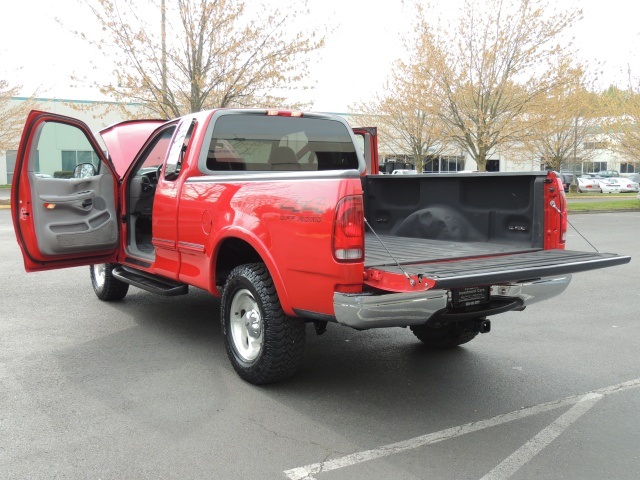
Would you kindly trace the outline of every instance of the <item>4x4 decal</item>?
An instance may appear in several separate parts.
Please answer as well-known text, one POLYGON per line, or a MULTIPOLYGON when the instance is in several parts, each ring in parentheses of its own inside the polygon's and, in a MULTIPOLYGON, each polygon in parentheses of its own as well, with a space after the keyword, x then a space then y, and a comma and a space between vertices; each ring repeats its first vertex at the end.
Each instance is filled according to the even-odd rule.
POLYGON ((294 213, 316 213, 320 214, 326 212, 328 204, 325 197, 317 197, 307 200, 302 200, 298 197, 293 197, 295 198, 288 199, 280 205, 280 209, 290 211, 294 213))

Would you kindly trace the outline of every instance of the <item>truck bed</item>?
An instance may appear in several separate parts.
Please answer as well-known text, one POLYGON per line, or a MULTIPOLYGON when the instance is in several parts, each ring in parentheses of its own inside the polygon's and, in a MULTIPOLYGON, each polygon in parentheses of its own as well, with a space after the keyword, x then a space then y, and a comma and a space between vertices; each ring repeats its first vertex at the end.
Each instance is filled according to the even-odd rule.
POLYGON ((383 235, 378 236, 367 232, 365 239, 365 268, 393 274, 404 275, 403 270, 410 275, 435 281, 434 288, 454 288, 472 285, 484 285, 508 282, 516 282, 557 275, 564 275, 627 263, 631 257, 605 253, 558 250, 527 249, 493 243, 447 241, 383 235))
POLYGON ((365 267, 376 267, 395 266, 399 263, 406 264, 445 261, 483 256, 491 256, 535 251, 539 249, 493 243, 479 242, 467 242, 425 239, 410 237, 402 237, 390 235, 376 235, 370 232, 365 234, 365 267))
POLYGON ((605 253, 572 251, 560 249, 545 249, 545 198, 546 172, 524 172, 505 174, 500 172, 477 174, 431 174, 398 176, 386 175, 368 175, 362 179, 365 214, 368 230, 365 236, 365 268, 374 286, 381 289, 397 289, 406 273, 419 280, 428 280, 432 287, 445 289, 525 281, 574 273, 627 263, 631 257, 605 253))

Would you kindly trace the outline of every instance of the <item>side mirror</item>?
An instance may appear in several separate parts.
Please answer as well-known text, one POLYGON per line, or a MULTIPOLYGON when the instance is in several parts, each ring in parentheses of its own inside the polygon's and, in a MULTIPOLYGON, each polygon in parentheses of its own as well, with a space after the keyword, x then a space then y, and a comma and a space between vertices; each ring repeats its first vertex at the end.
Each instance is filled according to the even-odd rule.
POLYGON ((96 175, 97 171, 95 167, 92 163, 82 163, 75 166, 73 173, 73 178, 88 178, 96 175))

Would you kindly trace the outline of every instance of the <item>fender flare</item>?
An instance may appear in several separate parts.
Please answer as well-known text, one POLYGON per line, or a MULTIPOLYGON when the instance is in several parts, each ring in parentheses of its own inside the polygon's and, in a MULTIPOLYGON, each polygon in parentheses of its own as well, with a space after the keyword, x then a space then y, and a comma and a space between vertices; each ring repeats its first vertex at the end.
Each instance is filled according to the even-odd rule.
POLYGON ((212 257, 210 271, 211 269, 209 292, 217 292, 215 272, 215 266, 221 245, 228 239, 237 239, 243 241, 256 251, 267 268, 273 280, 279 300, 284 311, 288 315, 295 316, 291 304, 285 283, 282 277, 275 261, 269 250, 265 245, 264 241, 260 239, 253 233, 245 228, 237 227, 230 227, 220 230, 219 234, 213 239, 212 257))

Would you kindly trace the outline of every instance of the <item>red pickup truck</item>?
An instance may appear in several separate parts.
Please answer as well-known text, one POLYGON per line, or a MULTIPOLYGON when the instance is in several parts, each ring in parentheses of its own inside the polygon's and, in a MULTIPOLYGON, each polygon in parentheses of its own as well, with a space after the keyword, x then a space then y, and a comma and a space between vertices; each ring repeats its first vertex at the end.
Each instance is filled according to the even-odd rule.
POLYGON ((378 174, 375 129, 351 129, 342 117, 289 111, 220 109, 187 115, 171 121, 131 120, 105 129, 97 137, 79 120, 34 110, 28 117, 18 152, 12 192, 12 217, 27 272, 90 264, 91 282, 100 300, 123 300, 130 285, 163 295, 183 295, 193 285, 221 298, 221 326, 228 356, 241 378, 258 385, 292 376, 302 360, 306 323, 313 323, 318 334, 331 322, 359 329, 396 326, 409 327, 418 339, 432 347, 455 347, 491 330, 488 316, 519 309, 559 294, 567 287, 572 273, 630 262, 626 256, 565 250, 566 213, 564 192, 556 177, 545 172, 417 175, 397 176, 378 174), (69 144, 79 159, 72 178, 52 178, 38 174, 40 161, 59 162, 69 144))

